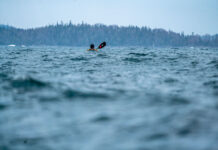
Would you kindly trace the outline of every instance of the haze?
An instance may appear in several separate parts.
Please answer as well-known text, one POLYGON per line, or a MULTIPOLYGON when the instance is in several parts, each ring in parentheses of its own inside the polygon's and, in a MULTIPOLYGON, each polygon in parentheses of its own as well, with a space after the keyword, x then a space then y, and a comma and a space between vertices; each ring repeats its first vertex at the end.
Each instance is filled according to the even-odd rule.
POLYGON ((132 25, 143 26, 147 26, 153 28, 163 28, 167 30, 171 30, 177 32, 183 32, 186 34, 190 34, 193 32, 199 34, 214 34, 218 33, 218 0, 0 0, 0 24, 6 24, 21 28, 28 28, 44 26, 50 24, 56 24, 57 21, 66 23, 70 21, 76 24, 83 22, 91 24, 100 23, 108 25, 114 24, 124 26, 132 25))

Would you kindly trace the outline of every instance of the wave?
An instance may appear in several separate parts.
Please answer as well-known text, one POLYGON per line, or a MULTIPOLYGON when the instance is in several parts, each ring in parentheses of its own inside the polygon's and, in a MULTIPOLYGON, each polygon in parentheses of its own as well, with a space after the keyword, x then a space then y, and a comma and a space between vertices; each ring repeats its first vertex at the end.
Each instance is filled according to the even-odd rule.
POLYGON ((3 110, 7 108, 8 106, 4 104, 0 104, 0 110, 3 110))
POLYGON ((216 80, 211 80, 213 81, 204 82, 203 84, 206 86, 210 87, 214 89, 218 89, 218 81, 216 80))
POLYGON ((35 79, 31 77, 28 77, 24 78, 20 78, 12 80, 11 79, 11 84, 12 88, 24 89, 28 90, 29 89, 38 88, 42 88, 48 86, 49 84, 45 82, 35 79))
POLYGON ((170 94, 164 95, 153 93, 149 94, 146 94, 150 97, 149 100, 150 98, 149 103, 151 105, 160 105, 160 104, 168 106, 174 106, 183 105, 187 105, 191 104, 191 101, 193 100, 186 98, 188 97, 184 97, 179 94, 170 94))
POLYGON ((196 67, 199 63, 199 61, 192 61, 191 63, 192 67, 196 67))
POLYGON ((96 56, 104 58, 108 58, 109 57, 105 54, 99 54, 96 56))
MULTIPOLYGON (((169 135, 166 133, 155 133, 145 138, 145 140, 153 141, 167 138, 169 135)), ((143 138, 143 140, 144 140, 144 139, 143 138)))
POLYGON ((27 49, 22 49, 19 51, 25 51, 23 52, 28 51, 33 51, 33 49, 29 48, 25 48, 27 49))
POLYGON ((172 47, 171 49, 176 50, 180 49, 177 47, 172 47))
POLYGON ((89 60, 85 57, 82 57, 81 56, 77 57, 71 58, 72 61, 82 61, 89 60))
POLYGON ((42 55, 42 58, 46 58, 50 55, 44 54, 46 55, 42 55))
POLYGON ((103 122, 110 121, 112 118, 106 115, 101 115, 96 117, 91 121, 96 122, 103 122))
POLYGON ((169 83, 173 83, 178 82, 178 80, 174 78, 166 78, 164 81, 164 82, 169 83))
POLYGON ((123 61, 126 61, 138 63, 142 61, 141 59, 137 58, 124 58, 123 61))
POLYGON ((149 54, 143 53, 129 53, 128 55, 141 56, 147 56, 149 54))
POLYGON ((109 95, 108 95, 104 93, 88 92, 84 92, 76 90, 68 89, 69 90, 65 90, 63 93, 63 95, 67 98, 86 98, 84 99, 93 98, 109 98, 109 95))
POLYGON ((128 58, 124 58, 123 61, 131 62, 138 63, 145 61, 149 61, 153 59, 151 58, 140 58, 130 57, 126 57, 128 58))
POLYGON ((173 96, 169 96, 168 101, 169 99, 168 104, 171 105, 186 105, 191 103, 190 100, 184 97, 182 97, 178 95, 171 95, 173 96))
POLYGON ((8 75, 4 73, 0 73, 0 80, 3 79, 4 80, 9 79, 8 75))
POLYGON ((217 70, 218 68, 218 60, 213 60, 209 62, 208 65, 213 65, 217 70))
POLYGON ((53 59, 45 58, 44 57, 43 61, 49 61, 47 62, 53 61, 53 59))

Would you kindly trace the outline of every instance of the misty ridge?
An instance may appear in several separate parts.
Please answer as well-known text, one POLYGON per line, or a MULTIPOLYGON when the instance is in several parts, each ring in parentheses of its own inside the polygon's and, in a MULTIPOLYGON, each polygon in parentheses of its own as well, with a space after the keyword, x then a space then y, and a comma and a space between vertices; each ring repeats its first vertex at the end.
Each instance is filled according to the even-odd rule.
POLYGON ((7 45, 11 44, 22 45, 34 45, 67 46, 86 46, 92 43, 99 43, 103 41, 107 41, 108 45, 113 46, 155 46, 159 47, 174 46, 178 47, 187 46, 199 46, 214 47, 218 47, 218 34, 214 35, 203 35, 203 36, 195 34, 190 35, 186 35, 183 33, 177 33, 172 31, 168 31, 164 29, 152 29, 148 27, 126 26, 110 25, 98 24, 92 25, 84 23, 78 24, 73 24, 70 22, 66 24, 62 22, 55 25, 50 25, 43 27, 27 29, 23 29, 17 28, 10 26, 4 25, 0 25, 0 45, 7 45))

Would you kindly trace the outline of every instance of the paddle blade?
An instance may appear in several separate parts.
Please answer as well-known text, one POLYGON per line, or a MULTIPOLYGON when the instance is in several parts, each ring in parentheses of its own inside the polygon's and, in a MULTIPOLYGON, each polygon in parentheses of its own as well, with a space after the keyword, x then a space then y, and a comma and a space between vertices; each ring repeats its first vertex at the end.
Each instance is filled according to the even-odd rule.
POLYGON ((100 49, 106 46, 106 42, 101 43, 98 47, 98 49, 100 49))

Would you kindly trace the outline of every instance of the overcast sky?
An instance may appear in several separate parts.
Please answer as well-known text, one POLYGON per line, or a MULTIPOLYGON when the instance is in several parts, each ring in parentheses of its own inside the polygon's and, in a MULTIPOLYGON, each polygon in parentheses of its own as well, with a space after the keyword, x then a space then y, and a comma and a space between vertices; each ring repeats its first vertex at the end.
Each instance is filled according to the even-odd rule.
POLYGON ((77 24, 83 21, 90 24, 101 23, 109 25, 112 24, 122 25, 129 26, 127 25, 147 26, 153 28, 163 28, 167 30, 172 30, 178 32, 184 31, 187 35, 193 32, 200 34, 207 34, 205 33, 213 34, 218 33, 218 0, 0 0, 0 24, 8 24, 17 27, 26 28, 37 27, 55 23, 62 20, 65 23, 71 21, 77 24))

